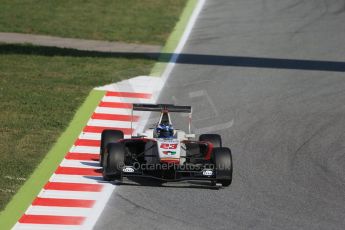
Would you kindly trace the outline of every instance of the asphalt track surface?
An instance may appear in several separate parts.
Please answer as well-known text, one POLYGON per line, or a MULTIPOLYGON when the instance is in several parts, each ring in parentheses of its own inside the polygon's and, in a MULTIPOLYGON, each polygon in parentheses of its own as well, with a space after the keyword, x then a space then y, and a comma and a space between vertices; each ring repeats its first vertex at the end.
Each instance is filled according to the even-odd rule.
POLYGON ((217 190, 195 184, 172 184, 162 187, 131 185, 118 185, 94 229, 322 229, 345 229, 345 93, 345 2, 341 0, 311 0, 307 1, 277 0, 217 0, 207 1, 183 52, 167 82, 159 101, 193 105, 195 130, 221 133, 225 145, 231 147, 234 160, 234 175, 232 185, 228 188, 217 190))

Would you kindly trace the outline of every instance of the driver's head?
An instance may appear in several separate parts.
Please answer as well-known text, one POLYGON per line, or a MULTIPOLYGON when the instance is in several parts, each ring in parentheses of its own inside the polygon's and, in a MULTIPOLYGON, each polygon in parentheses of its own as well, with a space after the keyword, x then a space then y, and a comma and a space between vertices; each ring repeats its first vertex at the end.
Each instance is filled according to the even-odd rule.
POLYGON ((167 124, 161 124, 156 128, 157 136, 160 138, 172 138, 173 136, 174 130, 172 126, 173 125, 167 124))

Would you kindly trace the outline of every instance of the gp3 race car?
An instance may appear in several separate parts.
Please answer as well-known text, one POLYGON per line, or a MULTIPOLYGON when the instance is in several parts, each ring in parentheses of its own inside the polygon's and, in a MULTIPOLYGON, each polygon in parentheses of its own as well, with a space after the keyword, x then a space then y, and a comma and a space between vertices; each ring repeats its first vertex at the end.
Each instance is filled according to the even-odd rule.
POLYGON ((204 134, 200 135, 198 140, 195 140, 195 134, 191 134, 191 124, 192 110, 191 106, 178 106, 167 104, 133 104, 132 111, 132 118, 134 111, 161 112, 160 118, 155 127, 148 129, 144 132, 130 138, 124 138, 124 133, 120 130, 104 130, 101 135, 100 158, 100 164, 103 168, 102 173, 105 181, 121 180, 125 177, 148 177, 157 179, 164 183, 165 182, 188 180, 204 180, 212 182, 212 185, 219 186, 229 186, 232 181, 232 175, 233 169, 231 152, 229 148, 222 146, 221 136, 217 134, 204 134), (189 113, 189 133, 173 128, 169 113, 189 113))

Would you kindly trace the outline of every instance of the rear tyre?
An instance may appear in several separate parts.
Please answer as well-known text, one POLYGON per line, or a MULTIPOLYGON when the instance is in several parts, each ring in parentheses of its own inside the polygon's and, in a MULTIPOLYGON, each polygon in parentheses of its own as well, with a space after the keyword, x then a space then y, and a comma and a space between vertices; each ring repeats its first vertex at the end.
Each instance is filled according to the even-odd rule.
POLYGON ((100 157, 99 161, 101 168, 103 165, 104 159, 104 155, 106 148, 109 143, 115 143, 119 140, 124 138, 124 135, 122 131, 118 130, 103 130, 102 134, 101 135, 100 153, 100 157))
POLYGON ((216 182, 221 184, 225 187, 229 186, 232 182, 232 178, 233 166, 231 150, 229 148, 223 147, 221 148, 214 148, 213 153, 213 163, 215 164, 216 172, 216 182))
POLYGON ((121 180, 122 178, 122 171, 124 164, 125 154, 125 150, 124 146, 120 143, 111 143, 107 145, 107 150, 104 155, 103 175, 103 179, 106 181, 121 180))
POLYGON ((199 141, 204 141, 211 142, 213 145, 213 147, 222 147, 222 143, 221 136, 218 134, 203 134, 199 136, 199 141))

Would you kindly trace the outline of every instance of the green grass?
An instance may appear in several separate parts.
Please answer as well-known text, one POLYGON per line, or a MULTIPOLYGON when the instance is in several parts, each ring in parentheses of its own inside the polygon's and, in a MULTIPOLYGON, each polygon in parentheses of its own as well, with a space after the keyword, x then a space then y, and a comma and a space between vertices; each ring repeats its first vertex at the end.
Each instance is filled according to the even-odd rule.
POLYGON ((187 0, 105 0, 99 1, 81 0, 0 0, 0 31, 5 32, 16 32, 36 34, 42 34, 67 37, 116 41, 120 41, 163 45, 174 27, 187 0))
POLYGON ((30 175, 67 126, 78 108, 83 102, 93 87, 107 84, 138 75, 144 75, 149 73, 155 61, 136 57, 117 57, 111 54, 103 54, 95 52, 86 52, 66 49, 0 44, 0 157, 0 210, 2 210, 10 199, 30 175))

